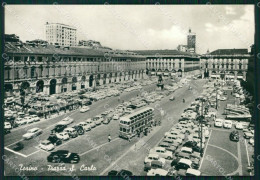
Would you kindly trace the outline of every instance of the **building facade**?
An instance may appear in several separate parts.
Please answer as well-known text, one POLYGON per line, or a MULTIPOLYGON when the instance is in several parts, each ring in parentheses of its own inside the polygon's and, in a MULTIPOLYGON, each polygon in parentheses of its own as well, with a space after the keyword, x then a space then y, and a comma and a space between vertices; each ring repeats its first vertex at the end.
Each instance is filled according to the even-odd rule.
POLYGON ((200 63, 199 56, 194 54, 179 51, 175 50, 146 50, 142 51, 133 51, 135 52, 146 57, 146 68, 150 75, 158 75, 171 76, 178 75, 178 77, 181 77, 192 72, 192 71, 199 70, 200 66, 200 63))
POLYGON ((45 25, 46 41, 48 41, 49 44, 57 44, 63 46, 77 46, 77 32, 76 28, 72 27, 68 25, 57 23, 48 23, 48 21, 45 25))
POLYGON ((241 79, 245 80, 248 68, 248 61, 250 57, 250 56, 247 49, 219 49, 208 54, 202 55, 200 61, 201 70, 201 74, 203 78, 207 77, 211 78, 226 79, 241 79))
POLYGON ((28 93, 39 93, 41 92, 47 95, 62 93, 87 88, 91 88, 117 82, 128 81, 145 77, 145 67, 146 69, 145 57, 131 52, 102 51, 91 49, 72 47, 63 48, 61 47, 58 48, 52 45, 38 45, 30 46, 27 44, 16 44, 9 42, 5 42, 5 52, 3 55, 5 62, 4 73, 5 91, 8 96, 19 96, 20 89, 24 89, 28 93))
POLYGON ((187 46, 188 45, 178 45, 177 49, 178 51, 187 52, 188 51, 187 46))

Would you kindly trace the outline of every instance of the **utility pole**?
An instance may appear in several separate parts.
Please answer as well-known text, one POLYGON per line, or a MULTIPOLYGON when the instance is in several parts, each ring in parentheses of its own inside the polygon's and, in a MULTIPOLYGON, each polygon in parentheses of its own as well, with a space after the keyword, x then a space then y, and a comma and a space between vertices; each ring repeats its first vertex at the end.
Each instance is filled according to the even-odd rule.
POLYGON ((218 109, 218 94, 216 90, 216 109, 218 109))
MULTIPOLYGON (((203 114, 204 106, 204 99, 202 98, 200 99, 201 103, 201 109, 202 107, 200 115, 198 118, 199 124, 199 130, 198 134, 199 132, 200 142, 200 156, 202 157, 203 156, 202 149, 202 140, 203 136, 202 127, 202 121, 204 118, 203 114)), ((199 114, 199 111, 198 112, 199 114)))

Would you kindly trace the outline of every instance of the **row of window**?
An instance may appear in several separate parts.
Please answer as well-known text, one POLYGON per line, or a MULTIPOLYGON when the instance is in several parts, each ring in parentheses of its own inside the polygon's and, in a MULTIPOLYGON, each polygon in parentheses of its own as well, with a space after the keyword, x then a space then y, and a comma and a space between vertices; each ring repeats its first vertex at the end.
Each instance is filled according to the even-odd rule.
MULTIPOLYGON (((70 68, 66 69, 65 67, 61 68, 37 68, 31 67, 33 68, 25 68, 17 69, 5 68, 4 72, 5 78, 5 80, 9 80, 13 79, 17 80, 18 79, 22 79, 35 78, 42 77, 57 76, 61 76, 81 74, 88 74, 98 72, 111 72, 112 70, 111 68, 106 70, 95 68, 88 68, 84 67, 78 68, 70 68)), ((114 71, 118 71, 120 70, 114 69, 114 71)))
MULTIPOLYGON (((24 61, 31 61, 29 62, 36 61, 40 62, 45 61, 60 61, 73 62, 77 61, 82 62, 112 62, 110 63, 117 62, 124 62, 128 60, 125 58, 113 58, 115 57, 107 58, 93 58, 69 57, 62 57, 57 55, 57 56, 21 56, 13 56, 15 57, 8 56, 3 58, 7 61, 14 60, 15 62, 24 61)), ((142 62, 143 64, 145 63, 145 59, 135 58, 131 58, 129 62, 129 63, 134 62, 142 62)))
POLYGON ((238 66, 233 65, 229 65, 227 66, 223 65, 219 66, 215 65, 210 66, 206 65, 203 67, 207 68, 220 69, 218 68, 227 69, 247 69, 247 65, 243 65, 239 64, 238 66))

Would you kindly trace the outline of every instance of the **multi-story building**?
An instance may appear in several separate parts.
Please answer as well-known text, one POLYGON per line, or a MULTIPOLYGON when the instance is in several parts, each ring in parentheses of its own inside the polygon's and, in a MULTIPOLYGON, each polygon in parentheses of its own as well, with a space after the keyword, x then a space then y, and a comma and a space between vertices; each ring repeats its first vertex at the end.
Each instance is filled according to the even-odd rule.
POLYGON ((150 75, 161 75, 168 76, 175 75, 177 74, 181 78, 184 74, 188 74, 196 70, 199 72, 200 64, 199 56, 196 54, 174 50, 140 50, 138 51, 132 51, 137 53, 146 57, 146 68, 150 75))
POLYGON ((53 45, 53 44, 57 44, 63 46, 77 46, 77 32, 76 28, 73 27, 68 25, 57 23, 48 23, 48 21, 45 25, 46 41, 53 45))
POLYGON ((191 32, 191 29, 189 29, 189 33, 187 37, 187 48, 190 53, 196 53, 196 34, 191 32))
POLYGON ((188 51, 187 46, 188 45, 178 45, 177 49, 178 51, 187 52, 188 51))
POLYGON ((207 54, 202 55, 200 60, 201 74, 203 78, 206 77, 224 79, 244 79, 245 81, 248 68, 248 61, 250 57, 250 56, 247 49, 219 49, 217 50, 207 54))
POLYGON ((145 76, 146 63, 145 62, 145 57, 132 52, 125 51, 105 50, 101 50, 76 47, 61 47, 52 45, 29 43, 5 42, 5 53, 2 55, 5 61, 4 74, 5 92, 10 95, 19 95, 20 90, 24 88, 27 93, 37 93, 42 92, 47 95, 65 92, 87 88, 100 86, 111 83, 127 81, 142 78, 145 76))

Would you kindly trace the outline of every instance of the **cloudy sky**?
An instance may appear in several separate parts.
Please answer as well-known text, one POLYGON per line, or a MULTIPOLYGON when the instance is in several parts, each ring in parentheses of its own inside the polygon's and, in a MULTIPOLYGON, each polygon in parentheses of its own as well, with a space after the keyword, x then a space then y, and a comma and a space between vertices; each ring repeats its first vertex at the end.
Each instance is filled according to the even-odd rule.
POLYGON ((191 6, 183 5, 79 5, 59 5, 5 5, 5 34, 17 34, 22 41, 37 39, 45 39, 44 29, 46 22, 57 22, 70 25, 76 27, 78 40, 93 40, 100 41, 103 46, 107 46, 116 49, 140 50, 153 49, 175 49, 180 44, 187 44, 187 36, 189 27, 197 36, 197 53, 205 53, 208 49, 211 51, 222 48, 248 48, 254 41, 254 7, 250 5, 195 5, 191 6))

